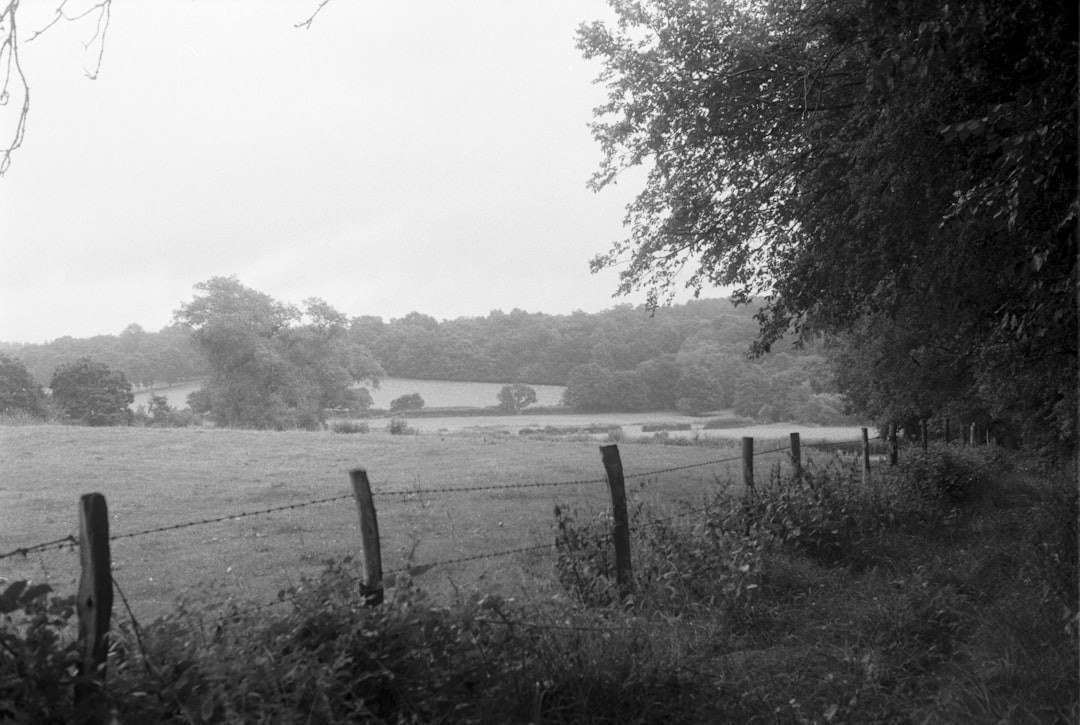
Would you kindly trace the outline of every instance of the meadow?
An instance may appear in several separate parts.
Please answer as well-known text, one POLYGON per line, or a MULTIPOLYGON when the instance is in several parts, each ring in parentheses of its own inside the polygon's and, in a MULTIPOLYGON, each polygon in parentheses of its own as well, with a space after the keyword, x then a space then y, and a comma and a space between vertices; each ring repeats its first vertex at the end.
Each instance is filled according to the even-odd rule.
MULTIPOLYGON (((348 494, 348 470, 367 468, 376 498, 385 569, 553 543, 555 504, 602 513, 610 502, 596 437, 546 438, 489 433, 392 435, 380 430, 358 436, 324 432, 270 432, 212 429, 96 428, 40 425, 0 427, 0 512, 0 553, 77 532, 76 504, 80 493, 101 492, 108 500, 112 536, 348 494), (413 491, 583 480, 588 484, 445 494, 413 491)), ((351 498, 326 503, 113 541, 114 574, 140 618, 153 618, 170 610, 182 599, 198 599, 208 613, 232 604, 263 604, 329 559, 359 552, 357 515, 351 498)), ((519 596, 551 586, 551 551, 437 567, 424 575, 421 583, 436 593, 481 587, 519 596)), ((692 506, 739 478, 738 461, 629 480, 632 492, 660 511, 678 512, 680 505, 692 506)), ((736 442, 705 447, 624 442, 619 446, 627 475, 736 457, 736 442)), ((0 578, 48 581, 59 591, 73 591, 77 580, 77 555, 68 549, 0 560, 0 578)))
MULTIPOLYGON (((109 702, 123 721, 291 721, 301 712, 313 723, 338 721, 904 723, 1075 722, 1077 715, 1076 471, 989 448, 904 449, 899 468, 875 467, 867 487, 846 455, 806 446, 803 484, 793 482, 782 451, 755 458, 755 494, 741 490, 735 442, 619 441, 631 502, 632 590, 620 591, 611 571, 609 500, 595 437, 512 435, 502 432, 410 435, 90 427, 0 426, 0 553, 75 532, 78 494, 100 490, 109 500, 115 582, 131 604, 114 603, 114 646, 109 657, 109 702), (355 559, 360 541, 346 471, 360 465, 369 471, 378 512, 385 570, 411 568, 411 576, 394 573, 386 607, 362 607, 355 559), (139 531, 328 498, 333 501, 140 535, 139 531), (565 486, 485 489, 541 482, 568 482, 565 486)), ((74 711, 66 655, 73 629, 66 605, 25 602, 0 656, 0 695, 30 721, 67 722, 74 711)), ((21 578, 48 582, 61 597, 76 591, 77 554, 67 549, 0 559, 0 590, 21 578)), ((759 438, 761 451, 787 443, 784 437, 759 438)))

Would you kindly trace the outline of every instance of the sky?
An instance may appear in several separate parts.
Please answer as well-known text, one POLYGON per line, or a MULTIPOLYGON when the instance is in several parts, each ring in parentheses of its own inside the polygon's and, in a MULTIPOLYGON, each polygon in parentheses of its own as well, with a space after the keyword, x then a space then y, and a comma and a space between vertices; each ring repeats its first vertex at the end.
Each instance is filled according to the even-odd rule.
MULTIPOLYGON (((57 24, 30 42, 27 38, 50 21, 60 0, 22 0, 18 10, 21 62, 32 92, 26 137, 0 184, 0 341, 37 343, 61 337, 117 334, 131 323, 156 332, 195 294, 194 285, 216 276, 236 275, 242 284, 294 305, 317 296, 349 316, 401 317, 414 309, 443 320, 515 308, 557 314, 644 302, 644 294, 614 299, 618 272, 589 273, 588 261, 624 235, 625 207, 639 190, 645 174, 629 174, 618 185, 595 194, 585 185, 603 157, 587 126, 606 91, 594 83, 600 65, 582 60, 573 38, 578 23, 611 17, 604 0, 330 0, 307 30, 293 27, 319 7, 316 0, 113 0, 98 79, 86 78, 98 59, 94 16, 57 24)), ((0 132, 8 138, 16 102, 0 107, 0 132)))

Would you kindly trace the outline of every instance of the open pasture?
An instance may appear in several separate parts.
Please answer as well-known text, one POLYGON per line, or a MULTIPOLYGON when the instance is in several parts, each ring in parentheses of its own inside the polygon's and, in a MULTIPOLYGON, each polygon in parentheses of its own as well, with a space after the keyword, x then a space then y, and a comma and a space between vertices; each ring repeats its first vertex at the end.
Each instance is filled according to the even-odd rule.
MULTIPOLYGON (((530 440, 524 437, 474 434, 395 436, 380 432, 365 435, 197 429, 93 428, 44 426, 0 427, 0 553, 77 533, 77 501, 79 494, 98 491, 107 497, 113 543, 114 576, 140 619, 153 618, 188 598, 213 613, 234 600, 241 608, 274 601, 278 590, 319 569, 326 559, 359 552, 357 517, 346 472, 359 466, 369 470, 379 521, 385 570, 427 563, 553 543, 555 503, 600 515, 610 503, 596 441, 530 440), (149 529, 339 496, 338 501, 130 537, 123 536, 149 529), (592 481, 576 485, 439 493, 439 489, 567 481, 592 481)), ((739 479, 739 461, 649 476, 635 474, 738 456, 737 448, 622 444, 620 450, 631 496, 672 515, 739 479)), ((453 591, 499 591, 510 596, 540 593, 551 586, 551 550, 437 566, 417 578, 436 595, 453 591)), ((65 549, 0 559, 0 578, 47 580, 60 592, 74 592, 78 574, 78 553, 65 549)), ((758 458, 759 477, 783 454, 758 458)))

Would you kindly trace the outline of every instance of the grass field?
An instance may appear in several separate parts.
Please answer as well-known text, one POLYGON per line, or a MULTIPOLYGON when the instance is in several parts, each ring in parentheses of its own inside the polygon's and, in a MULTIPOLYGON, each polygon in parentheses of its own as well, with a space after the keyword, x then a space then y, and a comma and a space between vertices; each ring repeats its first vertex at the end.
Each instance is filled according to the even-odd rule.
MULTIPOLYGON (((0 428, 0 553, 77 532, 77 501, 80 493, 102 492, 108 500, 112 536, 349 493, 348 470, 367 468, 376 496, 385 570, 402 567, 411 552, 414 565, 553 542, 553 506, 558 503, 602 512, 609 502, 597 441, 532 440, 514 436, 477 434, 392 436, 384 432, 347 436, 325 432, 264 432, 229 430, 29 426, 0 428), (416 493, 387 496, 381 492, 593 479, 589 484, 448 494, 416 493)), ((259 604, 274 599, 277 590, 320 568, 324 560, 358 551, 357 515, 351 498, 338 501, 113 541, 114 574, 141 619, 168 612, 181 598, 202 598, 211 612, 234 600, 259 604)), ((544 589, 550 579, 550 551, 437 567, 424 575, 420 583, 435 592, 482 587, 513 596, 544 589)), ((739 478, 738 462, 628 480, 631 491, 659 509, 676 513, 681 502, 698 503, 713 490, 739 478)), ((627 476, 736 456, 736 448, 621 443, 620 448, 627 476)), ((0 560, 0 578, 47 580, 59 591, 75 590, 78 554, 66 549, 0 560)))

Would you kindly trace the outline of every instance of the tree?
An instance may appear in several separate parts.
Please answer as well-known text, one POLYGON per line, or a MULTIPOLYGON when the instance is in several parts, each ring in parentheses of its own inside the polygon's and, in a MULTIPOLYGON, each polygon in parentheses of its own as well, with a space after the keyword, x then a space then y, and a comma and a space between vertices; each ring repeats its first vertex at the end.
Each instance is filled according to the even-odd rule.
POLYGON ((320 427, 327 408, 351 407, 363 399, 350 392, 353 385, 366 380, 376 384, 383 371, 373 357, 349 332, 348 319, 319 298, 306 299, 303 311, 244 286, 234 277, 216 277, 195 286, 199 294, 176 313, 176 320, 189 329, 195 342, 208 359, 212 374, 205 386, 206 394, 193 401, 192 410, 205 407, 218 425, 276 429, 320 427))
POLYGON ((502 410, 509 413, 518 413, 527 406, 536 403, 537 398, 535 389, 527 385, 517 383, 510 385, 504 385, 500 390, 497 396, 498 403, 498 407, 502 410))
POLYGON ((417 392, 400 396, 391 401, 390 408, 391 412, 400 412, 420 410, 424 407, 425 403, 422 397, 417 392))
POLYGON ((129 407, 134 400, 131 385, 122 373, 112 369, 104 363, 96 362, 88 357, 60 366, 55 372, 50 383, 53 400, 69 419, 80 421, 92 426, 105 426, 124 425, 130 422, 132 414, 129 407))
MULTIPOLYGON (((619 24, 592 23, 578 31, 584 56, 601 60, 609 97, 592 129, 606 156, 591 185, 602 189, 627 167, 651 163, 645 187, 629 209, 630 236, 593 261, 594 268, 622 265, 619 291, 646 288, 654 305, 668 296, 680 271, 689 265, 691 287, 733 286, 738 302, 763 301, 755 353, 765 352, 787 333, 802 341, 874 327, 903 326, 884 361, 899 363, 922 350, 951 351, 942 373, 971 366, 961 397, 988 407, 1001 403, 993 389, 1019 375, 1027 382, 997 414, 1023 418, 1036 413, 1060 431, 1075 431, 1076 398, 1077 66, 1077 4, 1063 0, 979 0, 969 3, 888 0, 754 3, 613 0, 619 24), (1021 403, 1021 392, 1035 392, 1037 400, 1021 403)), ((864 375, 887 375, 890 367, 863 371, 864 375)), ((922 375, 930 393, 941 384, 922 375)))
POLYGON ((9 415, 19 413, 41 418, 45 417, 45 396, 42 386, 38 384, 21 360, 0 353, 0 414, 9 415))

